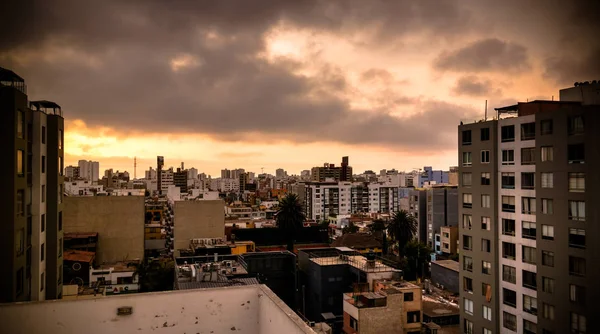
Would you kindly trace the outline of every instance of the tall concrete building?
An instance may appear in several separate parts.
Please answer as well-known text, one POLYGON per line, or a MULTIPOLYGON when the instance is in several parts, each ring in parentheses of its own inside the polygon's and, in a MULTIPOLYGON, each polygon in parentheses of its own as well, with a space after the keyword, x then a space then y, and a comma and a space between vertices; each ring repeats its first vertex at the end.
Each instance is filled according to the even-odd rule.
POLYGON ((536 101, 517 104, 497 109, 497 117, 492 120, 460 125, 458 130, 460 167, 459 210, 461 321, 464 333, 589 333, 595 331, 586 329, 598 313, 592 303, 592 297, 600 295, 600 287, 596 282, 600 276, 600 267, 594 264, 600 260, 600 244, 593 242, 600 237, 600 198, 589 191, 600 185, 597 171, 600 166, 600 106, 595 95, 600 91, 600 85, 595 84, 595 89, 574 87, 561 91, 561 101, 536 101))
POLYGON ((440 234, 440 228, 444 226, 458 226, 458 190, 456 186, 435 186, 426 190, 426 207, 427 213, 426 217, 427 225, 427 244, 435 250, 439 251, 438 247, 436 247, 435 236, 440 234))
POLYGON ((348 157, 343 157, 341 167, 337 167, 333 164, 325 163, 323 167, 313 167, 311 170, 311 180, 315 182, 323 182, 330 178, 336 181, 352 181, 352 168, 349 164, 349 160, 348 157))
POLYGON ((98 184, 99 176, 99 162, 95 161, 78 160, 79 173, 79 177, 92 182, 92 184, 98 184))
POLYGON ((0 187, 6 195, 0 203, 0 207, 5 216, 0 228, 0 302, 7 302, 52 299, 60 298, 62 293, 62 215, 63 175, 63 121, 61 107, 54 102, 44 101, 28 102, 25 81, 12 71, 0 68, 0 112, 3 118, 0 127, 4 163, 0 165, 0 187))

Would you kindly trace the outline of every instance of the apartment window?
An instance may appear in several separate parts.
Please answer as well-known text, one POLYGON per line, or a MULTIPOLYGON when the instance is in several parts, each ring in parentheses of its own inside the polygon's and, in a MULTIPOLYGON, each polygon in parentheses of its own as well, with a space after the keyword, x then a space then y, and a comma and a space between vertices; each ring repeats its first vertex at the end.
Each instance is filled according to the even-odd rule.
POLYGON ((350 319, 349 324, 352 329, 354 329, 354 331, 358 331, 358 321, 354 318, 351 316, 350 315, 350 319))
POLYGON ((471 167, 472 165, 472 156, 471 152, 463 152, 463 158, 462 163, 463 167, 471 167))
POLYGON ((543 250, 542 253, 542 265, 548 266, 550 267, 554 267, 554 252, 550 251, 547 251, 543 250))
POLYGON ((462 185, 465 186, 471 186, 472 184, 472 173, 467 173, 463 172, 462 175, 462 185))
POLYGON ((543 306, 543 310, 542 314, 543 318, 551 320, 554 320, 555 316, 554 317, 555 311, 555 310, 554 306, 546 303, 544 303, 543 306))
POLYGON ((502 126, 501 129, 501 142, 510 142, 514 141, 515 137, 515 129, 514 125, 509 125, 507 126, 502 126))
POLYGON ((541 149, 541 161, 544 162, 548 162, 553 161, 553 147, 551 146, 542 146, 541 149))
POLYGON ((481 250, 484 252, 491 252, 491 241, 487 239, 482 239, 481 242, 481 250))
POLYGON ((522 261, 525 263, 536 264, 536 248, 532 247, 524 246, 522 246, 522 261))
POLYGON ((522 141, 535 139, 535 124, 536 123, 532 122, 531 123, 527 123, 521 124, 521 139, 522 141))
POLYGON ((489 195, 484 195, 486 194, 482 195, 481 196, 481 207, 484 208, 490 208, 491 206, 491 196, 489 195))
POLYGON ((58 140, 58 148, 61 149, 63 148, 63 131, 59 129, 58 140))
POLYGON ((58 230, 61 231, 62 231, 62 211, 58 213, 58 230))
POLYGON ((23 293, 23 291, 24 283, 23 285, 24 272, 23 268, 19 268, 16 274, 16 295, 19 296, 23 293))
POLYGON ((466 131, 462 131, 462 144, 465 145, 471 145, 472 141, 472 134, 471 130, 464 130, 466 131))
POLYGON ((480 130, 480 135, 481 141, 486 141, 490 140, 490 128, 483 128, 481 129, 480 130))
POLYGON ((471 257, 467 256, 463 256, 463 270, 465 270, 471 272, 472 272, 473 268, 473 261, 471 257))
POLYGON ((503 312, 503 327, 513 331, 515 331, 517 330, 517 326, 516 321, 517 323, 516 316, 512 314, 507 312, 503 312))
POLYGON ((585 276, 586 272, 586 262, 584 258, 577 257, 573 256, 569 256, 569 272, 571 275, 578 276, 585 276))
POLYGON ((553 200, 551 199, 542 199, 542 213, 545 214, 553 214, 553 200))
POLYGON ((585 202, 583 201, 569 201, 569 219, 572 220, 585 221, 585 202))
POLYGON ((472 250, 472 238, 471 236, 463 235, 463 249, 468 250, 472 250))
POLYGON ((481 163, 490 163, 490 151, 488 150, 482 150, 481 153, 481 163))
POLYGON ((540 128, 541 135, 551 135, 553 132, 553 122, 550 118, 549 120, 541 120, 540 123, 540 128))
POLYGON ((511 283, 516 284, 516 268, 511 266, 505 265, 503 265, 503 281, 505 281, 511 283))
POLYGON ((536 334, 537 332, 537 324, 524 319, 523 320, 523 334, 536 334))
POLYGON ((44 290, 45 280, 45 273, 41 273, 40 278, 40 291, 43 291, 44 290))
POLYGON ((515 220, 509 219, 502 219, 502 231, 504 235, 515 236, 515 220))
POLYGON ((60 238, 58 244, 58 257, 62 256, 63 250, 63 240, 64 239, 60 238))
POLYGON ((473 313, 473 301, 469 299, 465 298, 464 299, 464 309, 466 313, 472 315, 473 313))
POLYGON ((17 215, 20 216, 25 216, 25 191, 22 189, 21 189, 17 191, 17 215))
POLYGON ((46 187, 47 186, 43 185, 41 187, 41 201, 44 202, 45 202, 46 194, 46 187))
POLYGON ((573 228, 569 228, 569 245, 570 247, 579 248, 585 248, 585 230, 583 229, 573 228))
POLYGON ((541 173, 541 184, 542 188, 553 188, 553 173, 541 173))
MULTIPOLYGON (((58 190, 58 197, 57 195, 58 204, 61 204, 63 200, 63 194, 64 196, 63 188, 63 184, 60 184, 58 190)), ((342 206, 344 206, 343 203, 342 206)), ((130 194, 131 196, 131 193, 130 194)))
POLYGON ((467 334, 473 334, 474 327, 472 322, 466 319, 464 319, 464 333, 467 334))
POLYGON ((62 157, 58 157, 58 165, 59 175, 62 176, 63 176, 64 172, 63 170, 63 166, 62 157))
POLYGON ((481 173, 481 185, 490 185, 491 183, 491 177, 490 173, 481 173))
POLYGON ((514 307, 516 307, 517 299, 516 292, 512 290, 504 288, 503 289, 503 304, 514 307))
POLYGON ((407 312, 407 323, 419 323, 420 321, 420 311, 409 311, 411 312, 407 312))
POLYGON ((515 173, 511 172, 504 172, 502 173, 501 174, 501 178, 502 188, 505 189, 514 189, 515 187, 515 173))
POLYGON ((551 225, 542 224, 542 239, 547 240, 554 240, 554 227, 555 226, 551 225))
POLYGON ((522 197, 522 213, 525 214, 535 214, 536 212, 536 199, 532 197, 522 197))
POLYGON ((568 157, 568 161, 571 165, 572 164, 584 163, 585 159, 585 153, 584 144, 575 144, 571 145, 568 145, 567 152, 568 157))
POLYGON ((587 333, 586 317, 573 312, 570 313, 571 325, 571 333, 578 334, 583 334, 587 333))
POLYGON ((515 197, 513 196, 502 196, 502 211, 505 212, 515 212, 515 197))
POLYGON ((46 127, 44 126, 42 126, 41 131, 41 140, 42 144, 46 144, 46 127))
POLYGON ((507 259, 514 260, 516 257, 516 247, 514 243, 504 242, 502 242, 502 257, 507 259))
POLYGON ((22 177, 23 175, 24 177, 24 151, 22 150, 17 150, 17 175, 22 177))
POLYGON ((463 196, 463 208, 472 208, 472 194, 468 193, 464 193, 463 196))
POLYGON ((522 273, 522 278, 523 280, 522 285, 525 287, 536 290, 537 288, 537 275, 536 273, 525 270, 523 270, 522 273))
POLYGON ((45 231, 46 219, 45 214, 42 214, 41 217, 41 232, 44 232, 45 231))
POLYGON ((46 158, 47 157, 43 156, 41 158, 41 172, 44 173, 45 173, 46 167, 46 158))
POLYGON ((492 310, 490 307, 483 305, 482 310, 483 318, 489 321, 493 320, 492 319, 492 310))
POLYGON ((483 329, 482 333, 485 334, 493 334, 493 333, 490 329, 484 328, 483 329))
POLYGON ((523 310, 528 313, 535 315, 537 315, 537 299, 533 297, 524 294, 523 297, 523 310))
POLYGON ((484 274, 491 275, 491 263, 487 261, 482 261, 482 273, 484 274))
POLYGON ((502 150, 502 165, 513 165, 515 164, 514 159, 514 150, 502 150))
POLYGON ((18 256, 22 255, 25 251, 25 232, 23 228, 20 229, 16 231, 15 238, 16 252, 17 256, 18 256))
POLYGON ((17 113, 17 137, 20 138, 24 138, 24 132, 25 128, 24 124, 25 120, 24 113, 22 110, 18 110, 17 113))
POLYGON ((542 277, 542 291, 550 294, 554 293, 554 279, 547 277, 542 277))
POLYGON ((45 257, 45 244, 41 244, 40 251, 40 261, 44 261, 45 257))
POLYGON ((521 164, 524 165, 530 165, 535 164, 535 148, 533 147, 531 148, 522 148, 521 151, 521 164))
POLYGON ((406 302, 413 301, 414 299, 414 294, 411 292, 406 292, 408 293, 404 293, 403 300, 406 302))
POLYGON ((536 223, 534 222, 522 221, 522 236, 523 238, 532 239, 536 239, 536 223))
POLYGON ((569 289, 570 301, 576 303, 581 304, 585 304, 585 300, 586 292, 584 287, 579 286, 572 284, 569 287, 569 289))
POLYGON ((584 132, 584 120, 582 115, 577 115, 579 116, 572 116, 568 118, 568 133, 569 135, 580 134, 584 132))
POLYGON ((472 215, 463 214, 463 229, 471 230, 472 228, 472 215))
POLYGON ((481 229, 484 230, 488 230, 488 232, 491 228, 491 218, 489 217, 481 217, 481 229))
POLYGON ((489 302, 491 299, 491 285, 486 283, 482 283, 482 296, 490 296, 488 300, 487 298, 485 299, 489 302))
POLYGON ((527 173, 521 173, 521 188, 524 189, 534 189, 535 187, 535 173, 529 172, 525 172, 527 173))
POLYGON ((585 190, 585 173, 570 173, 568 174, 569 180, 569 191, 572 192, 584 192, 585 190))
POLYGON ((471 293, 473 293, 473 281, 472 279, 467 277, 463 277, 463 287, 464 291, 471 293))

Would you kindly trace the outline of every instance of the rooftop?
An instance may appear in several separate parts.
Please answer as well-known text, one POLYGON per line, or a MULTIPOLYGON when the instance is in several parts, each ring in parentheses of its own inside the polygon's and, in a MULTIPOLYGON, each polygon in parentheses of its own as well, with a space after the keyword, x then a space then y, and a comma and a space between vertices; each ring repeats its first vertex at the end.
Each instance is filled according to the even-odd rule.
POLYGON ((92 263, 95 257, 95 252, 82 251, 76 250, 65 250, 63 253, 63 259, 66 261, 83 262, 88 263, 92 263))
POLYGON ((372 235, 367 233, 347 233, 337 238, 332 242, 331 247, 338 247, 343 246, 351 248, 377 248, 381 247, 381 243, 372 235))
POLYGON ((72 239, 81 238, 98 237, 98 233, 96 232, 66 232, 68 233, 64 233, 64 238, 65 240, 72 239))
POLYGON ((323 266, 332 265, 341 265, 345 264, 350 265, 356 268, 365 272, 390 272, 399 271, 380 262, 376 260, 369 260, 365 257, 361 255, 338 255, 340 256, 322 257, 318 257, 310 258, 313 262, 323 266))
POLYGON ((442 301, 438 300, 426 295, 422 295, 422 309, 423 313, 432 318, 443 316, 458 315, 460 314, 459 306, 455 304, 451 303, 447 301, 442 301))
POLYGON ((96 268, 94 269, 99 270, 107 270, 112 269, 113 272, 132 272, 136 270, 135 266, 130 264, 134 264, 139 262, 139 260, 131 260, 133 261, 123 262, 105 263, 100 265, 96 268))
POLYGON ((31 101, 30 103, 30 107, 31 109, 41 111, 47 114, 57 115, 62 117, 62 111, 60 106, 56 103, 51 101, 44 100, 41 100, 37 101, 31 101))
POLYGON ((459 272, 459 262, 451 260, 440 260, 432 262, 432 264, 435 264, 451 270, 457 272, 459 272))

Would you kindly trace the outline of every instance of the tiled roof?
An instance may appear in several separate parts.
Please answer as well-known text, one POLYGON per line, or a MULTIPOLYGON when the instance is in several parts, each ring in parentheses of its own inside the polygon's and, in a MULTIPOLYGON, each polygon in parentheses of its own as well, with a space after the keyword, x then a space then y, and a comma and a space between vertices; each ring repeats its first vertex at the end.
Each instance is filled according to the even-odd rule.
POLYGON ((63 253, 63 258, 65 261, 69 261, 80 262, 89 263, 93 262, 93 261, 95 257, 95 252, 84 251, 72 250, 65 250, 63 253))

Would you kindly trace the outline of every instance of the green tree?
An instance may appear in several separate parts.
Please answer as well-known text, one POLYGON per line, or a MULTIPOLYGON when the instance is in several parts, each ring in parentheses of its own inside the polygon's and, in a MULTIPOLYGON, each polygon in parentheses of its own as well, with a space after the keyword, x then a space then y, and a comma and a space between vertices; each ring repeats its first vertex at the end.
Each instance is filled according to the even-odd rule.
POLYGON ((430 255, 432 252, 431 248, 426 245, 426 244, 418 242, 417 240, 413 240, 408 242, 403 249, 403 254, 406 260, 406 263, 404 271, 404 278, 408 280, 416 280, 417 277, 421 277, 425 276, 428 271, 428 264, 431 258, 430 255))
POLYGON ((386 228, 385 222, 384 221, 380 219, 375 219, 369 226, 369 230, 370 228, 371 232, 375 232, 384 231, 386 228))
POLYGON ((351 233, 356 233, 359 231, 359 227, 358 227, 352 222, 350 222, 349 225, 348 225, 342 229, 342 233, 344 234, 351 233))
POLYGON ((398 244, 398 251, 403 250, 406 244, 414 238, 416 234, 417 230, 417 223, 416 219, 405 210, 398 211, 400 212, 395 212, 392 218, 387 227, 388 232, 393 241, 398 244))
POLYGON ((135 267, 135 275, 139 276, 140 292, 166 291, 173 289, 174 281, 174 260, 151 260, 138 263, 130 263, 127 265, 135 267))
POLYGON ((305 218, 298 196, 295 194, 289 193, 279 201, 279 207, 276 216, 277 227, 283 230, 287 241, 287 247, 288 251, 293 252, 294 242, 296 233, 302 228, 305 218))

